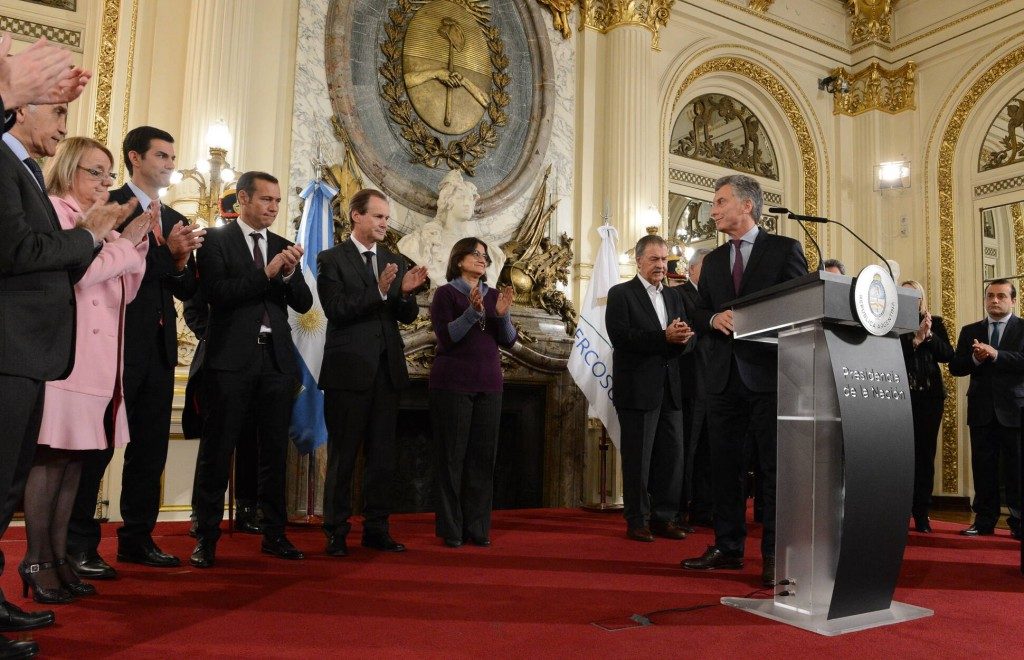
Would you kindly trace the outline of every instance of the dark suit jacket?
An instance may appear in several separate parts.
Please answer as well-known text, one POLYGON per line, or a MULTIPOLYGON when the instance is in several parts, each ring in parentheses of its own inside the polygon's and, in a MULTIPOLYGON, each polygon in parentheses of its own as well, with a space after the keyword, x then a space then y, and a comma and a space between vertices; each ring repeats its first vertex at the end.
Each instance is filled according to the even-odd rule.
POLYGON ((404 356, 404 345, 397 322, 410 323, 416 319, 419 310, 415 297, 402 298, 401 281, 406 272, 405 260, 377 244, 377 266, 379 274, 389 262, 398 265, 398 273, 388 292, 386 301, 381 299, 376 279, 371 278, 362 256, 350 238, 319 254, 317 288, 328 324, 324 354, 319 380, 319 388, 362 391, 370 388, 374 382, 382 353, 386 351, 391 381, 397 389, 408 385, 408 372, 404 356))
POLYGON ((706 380, 709 393, 721 393, 727 385, 733 357, 745 385, 754 392, 772 392, 777 390, 777 346, 760 342, 738 341, 710 327, 711 316, 728 309, 732 300, 770 287, 785 281, 807 274, 807 263, 800 244, 792 238, 770 234, 762 229, 757 235, 748 260, 745 266, 740 290, 735 292, 730 265, 731 243, 725 243, 708 254, 703 261, 699 286, 700 307, 696 315, 696 330, 708 344, 706 380))
MULTIPOLYGON (((176 312, 172 296, 184 301, 190 298, 198 288, 194 257, 190 256, 184 270, 178 273, 169 249, 166 245, 157 245, 154 235, 150 232, 145 274, 136 297, 126 308, 124 326, 124 357, 126 365, 147 364, 155 334, 159 334, 163 345, 163 358, 167 367, 174 367, 177 363, 177 343, 176 312)), ((186 218, 168 206, 161 205, 161 223, 164 236, 168 235, 175 224, 189 224, 186 218)), ((127 184, 110 193, 110 201, 125 203, 136 197, 127 184)), ((128 222, 146 210, 139 205, 130 217, 128 222)))
MULTIPOLYGON (((679 359, 681 392, 684 398, 695 398, 700 391, 701 381, 703 377, 702 369, 699 365, 700 337, 695 335, 688 343, 694 344, 692 350, 685 352, 679 359)), ((682 295, 686 316, 690 319, 694 319, 699 305, 699 292, 692 282, 688 281, 674 288, 682 295)))
POLYGON ((24 166, 7 145, 0 141, 0 373, 43 381, 59 380, 68 377, 74 362, 76 306, 71 271, 82 273, 94 256, 93 238, 86 229, 62 230, 50 201, 24 166))
MULTIPOLYGON (((634 410, 652 410, 663 404, 666 379, 669 385, 671 399, 677 408, 682 408, 682 395, 677 358, 684 352, 692 349, 691 343, 680 345, 669 343, 644 284, 638 276, 609 288, 606 311, 606 327, 613 350, 613 367, 614 371, 613 402, 616 408, 634 410)), ((689 324, 681 293, 674 288, 664 287, 663 294, 669 323, 676 317, 689 324)))
POLYGON ((193 297, 183 303, 183 316, 186 324, 196 337, 197 343, 189 370, 188 379, 185 392, 181 424, 184 438, 200 438, 204 421, 205 412, 203 408, 203 365, 206 348, 206 339, 209 317, 209 307, 200 287, 193 297))
POLYGON ((987 319, 964 326, 961 330, 954 356, 949 365, 949 372, 955 376, 971 376, 967 394, 968 404, 968 424, 972 426, 990 424, 996 422, 1005 427, 1020 428, 1021 409, 1024 405, 1024 321, 1016 315, 1010 315, 997 347, 999 357, 994 361, 988 360, 976 366, 972 358, 972 346, 975 339, 983 343, 989 343, 987 319))
MULTIPOLYGON (((305 314, 312 306, 312 294, 300 269, 296 269, 287 282, 279 275, 269 280, 262 268, 256 268, 249 244, 238 221, 208 231, 203 247, 198 252, 201 292, 210 305, 204 368, 228 371, 238 371, 248 366, 257 356, 260 347, 257 341, 265 308, 269 317, 274 353, 282 373, 299 375, 288 315, 288 307, 305 314)), ((280 236, 267 231, 266 263, 292 243, 280 236)))

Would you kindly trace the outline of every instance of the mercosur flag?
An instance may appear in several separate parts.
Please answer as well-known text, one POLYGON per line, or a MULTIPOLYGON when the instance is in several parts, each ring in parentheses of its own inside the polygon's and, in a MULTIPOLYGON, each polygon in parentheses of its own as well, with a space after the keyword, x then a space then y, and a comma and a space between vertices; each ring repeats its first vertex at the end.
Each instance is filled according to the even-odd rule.
POLYGON ((324 404, 323 393, 317 386, 324 349, 327 321, 317 293, 317 256, 323 250, 333 246, 334 239, 331 199, 339 192, 319 179, 309 184, 301 194, 306 201, 296 241, 304 246, 305 251, 302 260, 302 273, 313 295, 313 306, 303 315, 289 309, 289 318, 299 365, 301 386, 294 403, 290 429, 290 437, 301 454, 311 453, 328 440, 323 414, 324 404))
POLYGON ((613 444, 618 448, 620 433, 618 420, 612 401, 612 348, 605 329, 605 312, 609 288, 618 282, 617 231, 610 225, 606 224, 598 228, 602 241, 594 267, 586 297, 580 311, 572 352, 568 361, 568 370, 590 404, 592 413, 602 421, 613 444))

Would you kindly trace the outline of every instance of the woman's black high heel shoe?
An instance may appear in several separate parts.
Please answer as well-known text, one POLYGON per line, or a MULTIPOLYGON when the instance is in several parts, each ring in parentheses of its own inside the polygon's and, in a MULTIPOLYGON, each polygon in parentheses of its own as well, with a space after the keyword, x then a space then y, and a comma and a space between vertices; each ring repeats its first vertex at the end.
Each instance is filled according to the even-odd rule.
POLYGON ((40 587, 36 581, 36 574, 42 571, 54 569, 54 562, 44 562, 35 564, 19 564, 18 570, 23 586, 23 597, 27 597, 30 587, 33 592, 33 598, 36 602, 44 604, 62 604, 69 603, 75 600, 74 596, 62 587, 54 588, 40 587))
POLYGON ((67 558, 56 559, 54 563, 57 568, 57 575, 63 586, 63 588, 73 596, 87 596, 96 594, 97 591, 94 585, 81 581, 70 569, 62 572, 61 567, 68 565, 67 558), (65 578, 65 573, 69 573, 75 581, 71 581, 65 578))

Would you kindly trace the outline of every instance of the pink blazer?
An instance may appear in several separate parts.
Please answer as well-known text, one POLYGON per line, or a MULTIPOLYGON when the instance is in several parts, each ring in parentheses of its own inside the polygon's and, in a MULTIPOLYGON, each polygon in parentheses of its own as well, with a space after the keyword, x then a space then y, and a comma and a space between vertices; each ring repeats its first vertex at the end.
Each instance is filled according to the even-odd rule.
MULTIPOLYGON (((128 441, 126 419, 122 398, 121 378, 123 369, 123 327, 125 307, 135 296, 144 277, 148 239, 135 246, 128 239, 118 239, 106 242, 84 274, 74 287, 77 307, 74 369, 66 380, 47 383, 47 404, 52 393, 54 399, 62 402, 61 411, 44 404, 44 428, 67 429, 67 420, 56 420, 51 417, 85 413, 83 408, 67 405, 77 394, 88 395, 83 401, 107 402, 113 400, 115 413, 115 446, 121 446, 128 441), (46 421, 59 422, 52 426, 46 421)), ((50 196, 63 229, 73 228, 81 212, 74 198, 50 196)), ((96 428, 82 429, 84 436, 102 434, 102 410, 98 419, 79 419, 77 424, 96 428)), ((74 440, 67 438, 57 438, 53 446, 74 440)), ((40 442, 51 445, 41 437, 40 442)))

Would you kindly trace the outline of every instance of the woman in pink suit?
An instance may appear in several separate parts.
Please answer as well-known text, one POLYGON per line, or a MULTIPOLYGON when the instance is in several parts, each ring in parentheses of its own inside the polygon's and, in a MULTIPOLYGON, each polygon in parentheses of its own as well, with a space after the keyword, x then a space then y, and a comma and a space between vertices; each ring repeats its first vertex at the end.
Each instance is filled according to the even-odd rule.
MULTIPOLYGON (((25 490, 25 513, 28 543, 26 556, 19 568, 25 596, 31 587, 35 601, 43 603, 65 603, 77 596, 95 593, 95 589, 77 578, 65 560, 67 528, 81 473, 83 450, 95 450, 128 443, 127 422, 121 391, 123 324, 125 305, 134 298, 144 273, 152 215, 147 212, 127 225, 121 233, 112 231, 75 287, 76 328, 74 368, 66 380, 47 383, 37 451, 25 490)), ((70 229, 93 204, 107 200, 107 190, 113 181, 113 157, 99 141, 75 136, 62 142, 47 167, 46 185, 63 229, 70 229)))

